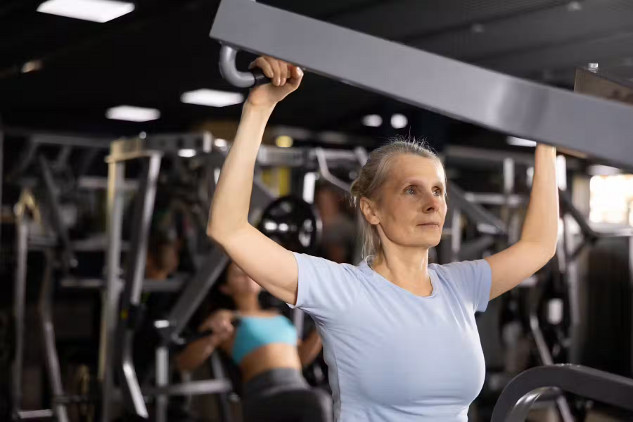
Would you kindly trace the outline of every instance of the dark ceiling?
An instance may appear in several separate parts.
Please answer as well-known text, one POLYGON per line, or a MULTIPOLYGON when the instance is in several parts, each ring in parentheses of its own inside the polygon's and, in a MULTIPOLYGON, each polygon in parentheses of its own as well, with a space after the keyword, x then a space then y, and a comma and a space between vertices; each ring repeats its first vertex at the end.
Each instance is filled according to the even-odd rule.
MULTIPOLYGON (((217 67, 219 45, 208 36, 219 1, 211 0, 135 0, 136 9, 133 13, 103 24, 37 13, 39 1, 5 0, 0 6, 0 111, 7 126, 36 128, 57 131, 118 135, 149 131, 187 131, 202 121, 237 120, 241 107, 211 108, 180 103, 180 93, 199 88, 232 89, 220 77, 217 67), (105 119, 106 108, 123 104, 159 108, 162 114, 159 120, 146 123, 124 123, 105 119), (37 71, 22 74, 23 63, 41 59, 42 67, 37 71)), ((492 69, 558 86, 572 87, 575 66, 595 62, 613 67, 633 66, 633 0, 406 0, 392 1, 358 0, 313 1, 267 0, 267 4, 492 69)), ((364 114, 402 112, 409 116, 412 127, 403 130, 420 132, 419 126, 435 127, 427 135, 439 134, 450 122, 442 118, 320 76, 308 74, 301 89, 276 109, 272 123, 369 135, 386 133, 385 129, 364 128, 360 122, 364 114)))

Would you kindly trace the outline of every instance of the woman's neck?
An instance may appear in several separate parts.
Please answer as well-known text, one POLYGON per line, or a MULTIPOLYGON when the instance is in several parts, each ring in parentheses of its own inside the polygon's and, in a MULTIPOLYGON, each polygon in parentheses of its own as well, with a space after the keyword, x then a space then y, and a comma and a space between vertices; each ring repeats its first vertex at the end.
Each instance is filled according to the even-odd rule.
POLYGON ((235 302, 237 309, 241 312, 245 313, 249 313, 261 311, 261 308, 259 304, 258 295, 246 295, 244 296, 238 296, 233 298, 235 302))
POLYGON ((393 283, 409 290, 412 288, 427 287, 431 289, 431 285, 428 272, 428 249, 399 248, 398 252, 390 248, 378 252, 375 257, 372 263, 372 268, 383 277, 393 283))

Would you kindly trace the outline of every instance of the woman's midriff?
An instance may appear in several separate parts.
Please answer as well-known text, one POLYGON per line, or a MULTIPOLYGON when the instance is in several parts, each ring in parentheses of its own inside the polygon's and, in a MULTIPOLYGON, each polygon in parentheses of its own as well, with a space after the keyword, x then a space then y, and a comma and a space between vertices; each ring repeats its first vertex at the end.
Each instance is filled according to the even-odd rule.
POLYGON ((259 374, 272 369, 283 368, 293 368, 301 371, 301 363, 297 351, 297 347, 288 344, 278 343, 263 346, 246 355, 239 366, 242 374, 242 381, 246 382, 259 374))

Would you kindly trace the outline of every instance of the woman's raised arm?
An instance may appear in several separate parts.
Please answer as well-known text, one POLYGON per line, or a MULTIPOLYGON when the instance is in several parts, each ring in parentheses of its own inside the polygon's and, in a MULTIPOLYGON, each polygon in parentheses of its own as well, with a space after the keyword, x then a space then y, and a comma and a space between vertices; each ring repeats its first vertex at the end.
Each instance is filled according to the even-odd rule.
POLYGON ((244 106, 240 123, 232 146, 223 166, 213 199, 206 233, 225 249, 230 258, 254 280, 274 296, 293 305, 296 301, 298 272, 296 261, 292 253, 279 245, 262 234, 248 222, 248 216, 256 158, 266 124, 276 104, 299 87, 303 76, 301 69, 282 61, 267 57, 259 57, 250 67, 259 66, 272 83, 253 88, 244 106))

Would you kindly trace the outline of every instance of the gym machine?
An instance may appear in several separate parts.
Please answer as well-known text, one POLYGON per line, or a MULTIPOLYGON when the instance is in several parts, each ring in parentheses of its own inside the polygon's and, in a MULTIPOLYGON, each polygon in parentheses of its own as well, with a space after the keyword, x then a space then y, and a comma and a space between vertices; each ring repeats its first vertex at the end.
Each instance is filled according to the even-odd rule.
POLYGON ((492 422, 521 422, 525 421, 531 406, 539 397, 551 394, 553 389, 555 394, 560 390, 615 406, 622 409, 633 410, 633 380, 628 378, 577 365, 566 364, 532 368, 520 374, 509 383, 500 396, 493 412, 492 422))
POLYGON ((249 0, 222 0, 216 14, 210 36, 223 44, 220 57, 220 68, 223 75, 233 85, 245 87, 252 86, 256 81, 252 73, 238 71, 235 66, 236 48, 257 54, 264 54, 284 60, 316 73, 360 87, 407 103, 510 135, 542 142, 577 151, 628 167, 633 167, 633 145, 628 141, 633 129, 633 109, 623 104, 591 97, 505 75, 303 16, 249 0), (398 77, 390 77, 393 63, 398 63, 398 77), (280 43, 279 33, 294 35, 280 43))

